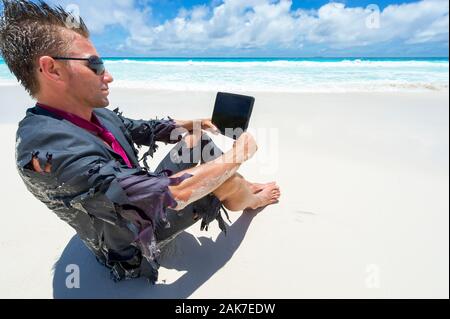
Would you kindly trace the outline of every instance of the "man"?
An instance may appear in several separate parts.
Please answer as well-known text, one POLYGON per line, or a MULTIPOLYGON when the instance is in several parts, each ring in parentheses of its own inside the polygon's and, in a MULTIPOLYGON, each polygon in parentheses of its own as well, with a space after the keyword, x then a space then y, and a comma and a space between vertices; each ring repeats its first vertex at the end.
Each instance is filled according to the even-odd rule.
POLYGON ((77 26, 66 26, 66 21, 73 21, 73 17, 60 7, 53 8, 41 1, 37 4, 23 0, 3 0, 4 11, 0 21, 0 49, 6 64, 29 93, 37 102, 36 106, 27 110, 25 118, 19 123, 16 139, 16 162, 19 173, 28 189, 60 217, 71 225, 100 262, 110 268, 113 279, 118 280, 146 276, 153 284, 157 279, 159 249, 183 230, 201 219, 201 229, 207 229, 209 223, 216 218, 221 229, 226 230, 220 211, 224 207, 232 211, 240 211, 249 208, 253 209, 276 203, 281 195, 276 183, 260 184, 250 183, 237 173, 238 167, 256 153, 256 143, 250 134, 244 133, 236 142, 230 152, 222 153, 203 130, 216 129, 209 119, 196 121, 166 120, 132 120, 115 111, 108 110, 109 83, 113 81, 89 38, 89 32, 82 19, 77 26), (135 146, 149 146, 148 156, 156 150, 156 142, 178 143, 153 173, 149 171, 144 159, 145 168, 140 166, 135 146), (202 151, 208 150, 209 156, 196 161, 182 162, 171 160, 187 150, 192 160, 194 147, 200 147, 202 151), (181 129, 188 131, 183 137, 173 133, 181 129), (196 124, 202 129, 194 131, 196 124))

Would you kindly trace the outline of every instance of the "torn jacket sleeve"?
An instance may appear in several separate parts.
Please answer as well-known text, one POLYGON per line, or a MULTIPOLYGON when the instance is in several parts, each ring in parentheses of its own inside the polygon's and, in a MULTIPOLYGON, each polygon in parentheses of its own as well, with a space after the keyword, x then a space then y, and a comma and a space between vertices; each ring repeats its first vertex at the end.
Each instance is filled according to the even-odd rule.
POLYGON ((139 148, 142 146, 148 146, 148 150, 143 155, 139 161, 143 160, 144 168, 150 169, 147 160, 148 156, 153 157, 153 155, 159 146, 155 142, 161 142, 173 144, 179 142, 182 137, 182 131, 176 130, 177 126, 175 121, 169 117, 168 119, 144 120, 134 120, 123 116, 117 107, 114 111, 121 121, 123 125, 124 134, 128 139, 130 143, 136 144, 139 148))
MULTIPOLYGON (((126 220, 125 226, 135 234, 135 241, 141 248, 142 254, 147 260, 152 261, 157 257, 155 230, 157 226, 170 227, 167 221, 166 208, 175 208, 177 203, 170 191, 169 186, 177 185, 191 175, 187 174, 178 178, 170 177, 171 172, 165 171, 159 174, 155 174, 139 168, 131 169, 114 160, 107 160, 103 158, 94 156, 87 156, 74 161, 67 165, 56 167, 56 174, 59 174, 59 182, 67 189, 78 189, 83 190, 75 196, 69 198, 69 205, 95 217, 116 225, 126 220)), ((57 160, 58 156, 54 153, 53 158, 57 160)))
POLYGON ((171 136, 173 130, 177 127, 175 121, 169 117, 166 119, 137 120, 124 117, 117 107, 114 111, 118 116, 131 136, 132 141, 139 146, 152 146, 153 142, 175 143, 180 140, 178 136, 171 136))
POLYGON ((187 178, 193 175, 186 174, 180 177, 176 178, 167 177, 168 172, 164 171, 161 175, 154 176, 149 178, 148 174, 142 175, 133 175, 118 179, 119 186, 125 193, 131 205, 123 205, 122 214, 124 218, 133 222, 139 229, 138 239, 142 245, 143 255, 152 260, 157 257, 155 231, 157 227, 163 227, 167 228, 171 226, 167 219, 166 210, 167 207, 176 208, 177 202, 167 187, 177 185, 187 178))

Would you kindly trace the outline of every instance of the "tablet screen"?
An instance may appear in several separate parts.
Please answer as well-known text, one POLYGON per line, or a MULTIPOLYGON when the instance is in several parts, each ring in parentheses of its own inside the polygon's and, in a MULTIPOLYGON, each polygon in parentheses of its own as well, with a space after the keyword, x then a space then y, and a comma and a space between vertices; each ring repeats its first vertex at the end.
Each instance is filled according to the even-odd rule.
POLYGON ((229 93, 219 92, 217 95, 213 112, 212 121, 224 135, 236 139, 239 137, 242 132, 247 130, 255 99, 254 97, 229 93))

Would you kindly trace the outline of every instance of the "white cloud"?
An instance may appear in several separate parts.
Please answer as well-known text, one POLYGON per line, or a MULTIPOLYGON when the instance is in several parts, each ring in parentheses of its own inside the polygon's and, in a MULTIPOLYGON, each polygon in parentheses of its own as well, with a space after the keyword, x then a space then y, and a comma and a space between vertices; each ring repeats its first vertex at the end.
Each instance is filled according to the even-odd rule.
POLYGON ((152 28, 152 32, 148 37, 144 38, 131 33, 128 42, 130 47, 146 48, 144 41, 153 44, 146 49, 153 50, 164 50, 189 49, 202 51, 213 48, 233 48, 237 49, 256 48, 273 45, 287 47, 291 46, 295 40, 295 21, 290 12, 291 1, 282 1, 278 3, 272 3, 266 0, 229 0, 215 7, 201 6, 195 7, 191 10, 180 10, 177 17, 158 26, 152 28))
POLYGON ((448 48, 448 12, 449 4, 447 0, 424 0, 413 3, 387 6, 379 15, 379 28, 369 28, 367 22, 372 12, 362 7, 347 7, 341 3, 329 3, 316 10, 291 10, 291 0, 224 0, 222 4, 214 1, 209 5, 198 6, 189 10, 183 9, 179 11, 176 17, 158 25, 153 25, 151 19, 151 0, 73 1, 61 1, 67 4, 74 2, 80 5, 82 15, 93 32, 102 32, 106 26, 118 24, 127 30, 129 35, 122 47, 126 51, 139 53, 166 52, 189 52, 193 53, 226 50, 240 51, 253 50, 283 49, 301 52, 314 48, 344 50, 349 49, 379 46, 395 42, 398 46, 437 43, 448 48), (137 10, 138 1, 140 5, 147 4, 147 11, 137 10))
MULTIPOLYGON (((98 34, 104 32, 105 28, 109 26, 119 25, 130 32, 130 34, 135 34, 146 30, 150 31, 151 30, 147 27, 148 19, 151 15, 151 6, 146 7, 146 10, 139 10, 136 6, 136 0, 51 0, 49 2, 56 5, 60 5, 64 8, 72 8, 75 4, 79 9, 79 13, 87 25, 91 33, 98 34)), ((144 0, 137 0, 142 3, 148 3, 144 0)))

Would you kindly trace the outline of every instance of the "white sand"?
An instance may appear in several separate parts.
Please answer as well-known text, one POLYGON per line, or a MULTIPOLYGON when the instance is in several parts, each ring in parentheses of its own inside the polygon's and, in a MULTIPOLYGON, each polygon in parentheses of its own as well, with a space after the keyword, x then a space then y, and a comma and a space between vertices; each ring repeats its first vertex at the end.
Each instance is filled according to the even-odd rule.
MULTIPOLYGON (((243 166, 240 172, 252 181, 278 181, 283 193, 280 204, 266 208, 256 216, 234 213, 231 217, 234 223, 227 237, 220 235, 216 223, 212 223, 209 232, 200 232, 198 224, 181 235, 162 260, 159 284, 153 288, 143 280, 114 283, 108 279, 108 271, 100 266, 74 235, 74 231, 27 192, 15 169, 14 160, 15 129, 26 108, 33 104, 19 87, 0 87, 2 151, 1 166, 5 172, 1 190, 3 207, 0 235, 0 298, 66 298, 71 297, 188 298, 449 298, 449 123, 448 92, 413 93, 291 94, 255 93, 256 101, 251 127, 259 129, 256 136, 260 144, 259 155, 243 166), (80 270, 80 289, 66 289, 66 266, 77 263, 80 270), (271 141, 263 133, 273 127, 280 138, 271 141)), ((113 88, 110 109, 120 106, 126 116, 139 119, 167 115, 182 119, 210 116, 215 94, 202 92, 154 92, 113 88)), ((152 167, 158 162, 169 149, 166 145, 160 148, 152 167)))

